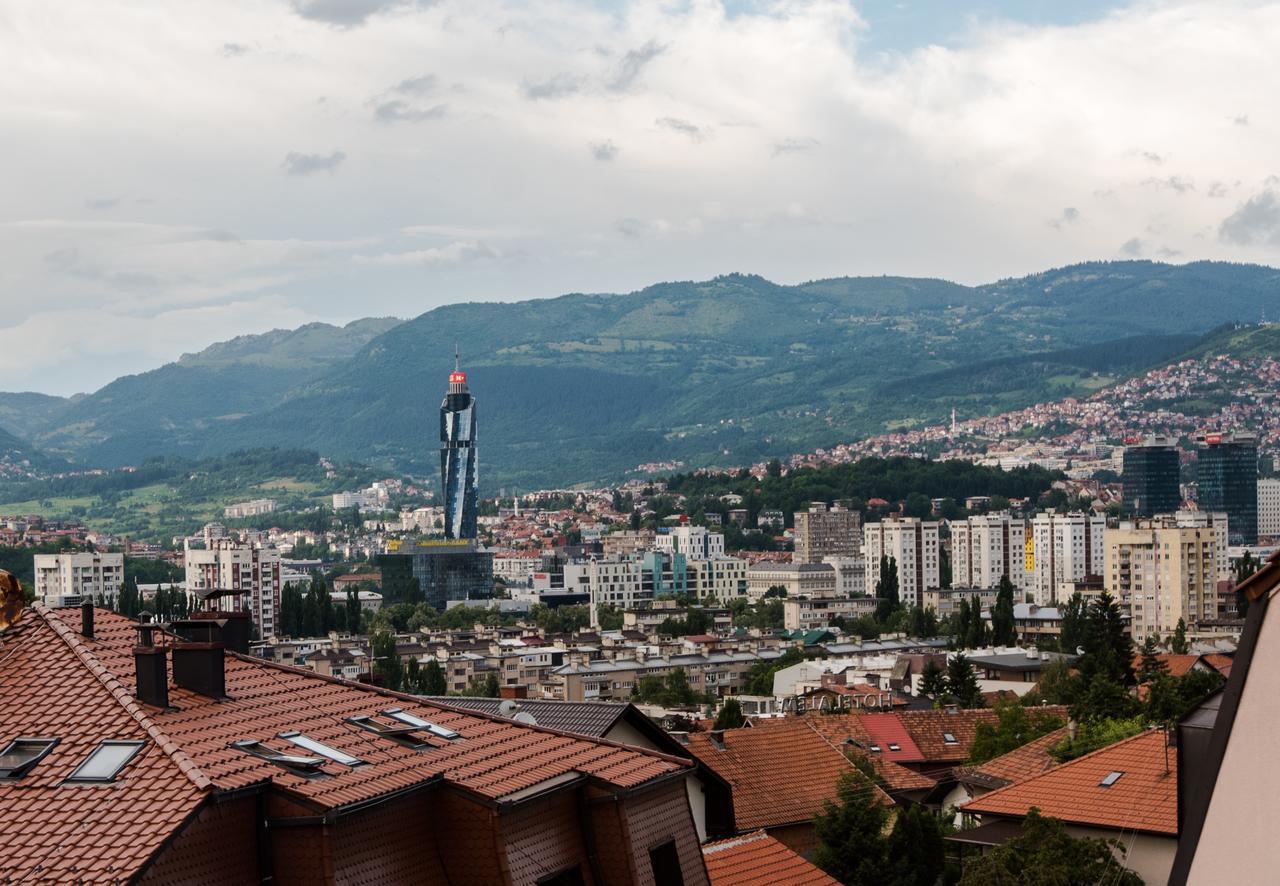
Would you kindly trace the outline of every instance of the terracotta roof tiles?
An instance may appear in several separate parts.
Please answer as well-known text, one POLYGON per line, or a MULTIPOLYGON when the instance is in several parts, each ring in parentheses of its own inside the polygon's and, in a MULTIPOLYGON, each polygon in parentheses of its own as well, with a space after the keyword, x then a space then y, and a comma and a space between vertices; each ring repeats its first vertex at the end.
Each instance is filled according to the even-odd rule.
POLYGON ((963 781, 967 776, 994 787, 1015 783, 1044 773, 1059 764, 1049 751, 1067 737, 1067 727, 1061 727, 1035 739, 1014 750, 979 765, 962 768, 958 773, 963 781))
POLYGON ((838 886, 839 882, 763 831, 758 831, 743 836, 704 845, 702 850, 711 886, 772 886, 784 882, 790 886, 838 886))

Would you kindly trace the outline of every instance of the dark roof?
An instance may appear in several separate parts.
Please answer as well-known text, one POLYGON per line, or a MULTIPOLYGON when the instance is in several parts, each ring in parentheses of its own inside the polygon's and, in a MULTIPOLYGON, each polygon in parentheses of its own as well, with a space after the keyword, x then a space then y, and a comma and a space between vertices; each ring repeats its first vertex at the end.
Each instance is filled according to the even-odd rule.
MULTIPOLYGON (((627 703, 599 701, 567 701, 536 699, 514 699, 520 710, 532 714, 538 725, 586 736, 602 737, 619 722, 631 705, 627 703)), ((423 698, 431 703, 482 712, 494 716, 502 716, 499 709, 504 699, 496 698, 438 696, 423 698)))
POLYGON ((1075 662, 1076 656, 1059 653, 1045 652, 1038 653, 1035 658, 1029 658, 1024 652, 967 657, 967 661, 975 667, 987 668, 1012 671, 1035 671, 1042 670, 1045 665, 1056 660, 1064 660, 1070 663, 1075 662))

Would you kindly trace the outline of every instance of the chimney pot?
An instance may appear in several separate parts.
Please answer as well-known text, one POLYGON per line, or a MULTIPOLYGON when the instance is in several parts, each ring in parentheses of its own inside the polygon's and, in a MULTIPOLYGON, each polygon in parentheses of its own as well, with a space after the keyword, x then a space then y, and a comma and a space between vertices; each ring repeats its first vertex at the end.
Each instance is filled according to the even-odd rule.
POLYGON ((93 604, 91 600, 85 599, 81 605, 81 632, 83 636, 90 639, 94 639, 94 620, 95 614, 93 604))

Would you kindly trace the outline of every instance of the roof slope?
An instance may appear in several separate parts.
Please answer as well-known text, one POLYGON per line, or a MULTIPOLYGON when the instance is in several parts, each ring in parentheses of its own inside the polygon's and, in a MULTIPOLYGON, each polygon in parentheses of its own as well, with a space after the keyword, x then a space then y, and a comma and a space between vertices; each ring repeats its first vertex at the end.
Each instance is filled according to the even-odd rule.
POLYGON ((1022 818, 1033 807, 1038 807, 1043 814, 1069 822, 1089 826, 1177 836, 1177 753, 1172 749, 1166 749, 1166 738, 1161 730, 1149 730, 1054 768, 1045 773, 991 792, 972 801, 964 807, 966 812, 1022 818), (1115 772, 1123 773, 1110 787, 1101 786, 1102 779, 1115 772))
POLYGON ((1049 751, 1067 737, 1068 729, 1064 726, 1037 738, 1003 755, 994 758, 980 765, 962 768, 959 772, 960 778, 978 781, 991 787, 999 787, 1040 775, 1059 764, 1049 751))
MULTIPOLYGON (((752 727, 713 733, 690 733, 689 751, 732 786, 735 825, 741 831, 809 821, 822 809, 824 800, 836 798, 836 785, 840 777, 855 769, 841 751, 826 739, 803 718, 757 719, 752 727)), ((892 801, 876 788, 885 803, 892 801)))
POLYGON ((136 704, 132 711, 121 704, 111 680, 94 657, 94 643, 27 611, 22 621, 0 638, 0 683, 5 711, 0 724, 0 749, 18 736, 56 738, 59 742, 23 779, 0 780, 0 840, 0 881, 121 882, 134 876, 174 830, 204 800, 209 783, 147 722, 136 704), (132 740, 146 743, 110 785, 66 785, 62 783, 102 740, 132 740))
POLYGON ((761 830, 747 835, 704 845, 702 850, 711 886, 772 886, 784 882, 790 886, 839 886, 839 882, 780 842, 761 830))
POLYGON ((840 714, 806 714, 806 720, 832 744, 844 750, 846 754, 858 753, 871 762, 877 774, 891 791, 931 790, 937 784, 936 780, 906 767, 879 753, 870 752, 872 737, 863 724, 863 715, 855 712, 847 712, 840 714))
MULTIPOLYGON (((628 707, 626 703, 600 701, 568 701, 533 699, 516 699, 519 709, 532 715, 540 726, 588 736, 603 737, 625 713, 628 707)), ((504 699, 495 698, 427 696, 423 699, 432 703, 482 712, 494 716, 500 716, 499 708, 504 699)))

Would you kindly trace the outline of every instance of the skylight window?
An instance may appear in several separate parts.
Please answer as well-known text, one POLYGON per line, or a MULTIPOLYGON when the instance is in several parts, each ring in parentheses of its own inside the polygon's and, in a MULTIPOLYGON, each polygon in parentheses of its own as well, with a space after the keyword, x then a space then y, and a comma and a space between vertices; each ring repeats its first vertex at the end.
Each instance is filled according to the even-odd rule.
POLYGON ((363 764, 360 759, 351 755, 310 738, 295 731, 279 733, 279 737, 321 756, 347 766, 353 767, 363 764))
POLYGON ((954 744, 958 742, 954 734, 950 732, 943 732, 944 743, 949 744, 954 744))
POLYGON ((59 741, 55 738, 22 738, 13 739, 0 754, 0 778, 20 778, 27 774, 59 741))
POLYGON ((449 740, 460 739, 460 734, 455 731, 430 722, 408 713, 398 708, 389 708, 380 712, 384 715, 419 729, 424 729, 434 736, 449 740))
POLYGON ((68 778, 67 782, 83 782, 100 783, 113 782, 118 774, 144 746, 144 741, 102 741, 68 778))
POLYGON ((873 744, 868 748, 872 752, 877 752, 877 753, 881 751, 881 746, 877 744, 873 744))
POLYGON ((889 743, 888 747, 890 751, 900 751, 901 749, 900 745, 896 743, 889 743))
POLYGON ((1098 786, 1103 787, 1109 787, 1115 784, 1121 777, 1124 773, 1121 771, 1112 771, 1102 779, 1098 786))
POLYGON ((323 758, 315 756, 294 755, 282 753, 255 740, 242 740, 232 742, 231 746, 259 758, 291 769, 309 772, 319 771, 324 762, 323 758))

